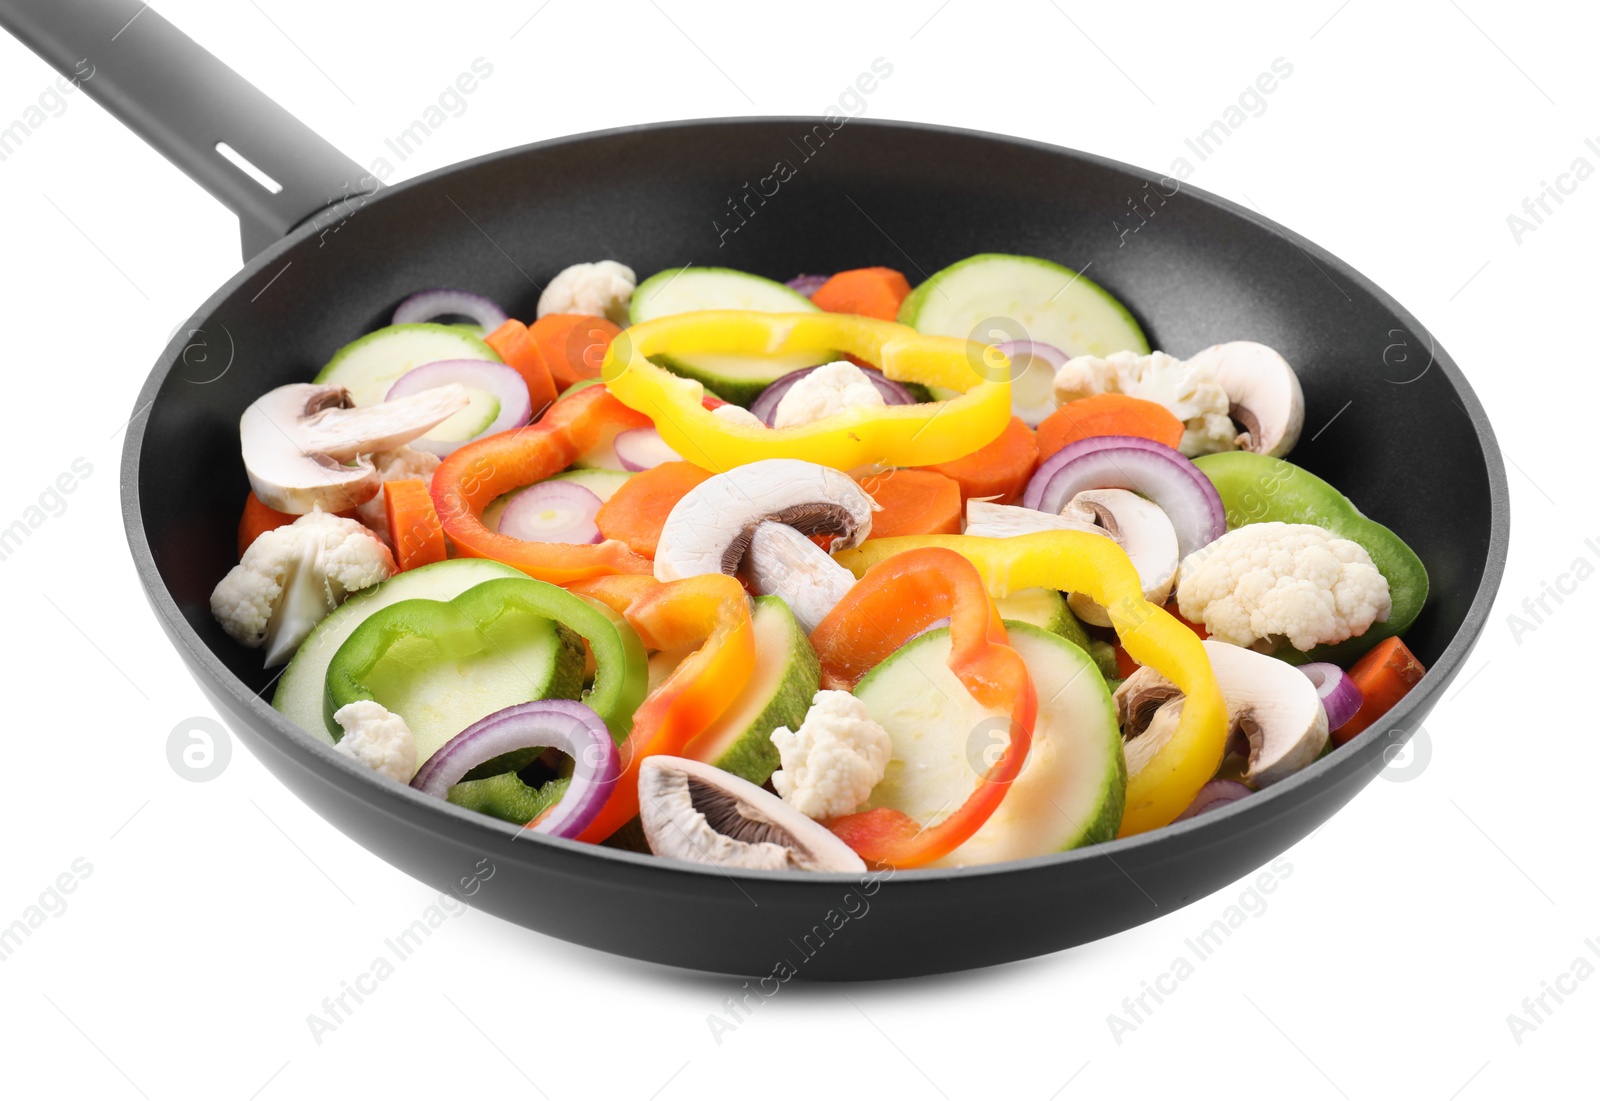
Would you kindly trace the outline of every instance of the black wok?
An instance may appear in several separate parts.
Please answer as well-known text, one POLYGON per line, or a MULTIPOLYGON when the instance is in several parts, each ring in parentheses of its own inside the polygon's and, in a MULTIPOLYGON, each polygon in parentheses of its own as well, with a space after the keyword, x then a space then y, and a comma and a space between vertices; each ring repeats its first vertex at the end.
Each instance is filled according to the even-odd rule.
POLYGON ((1255 213, 1127 165, 1028 141, 912 124, 791 118, 674 122, 564 138, 500 152, 386 189, 135 0, 0 0, 0 21, 71 79, 87 56, 95 75, 82 86, 241 215, 248 262, 168 344, 137 400, 121 471, 127 537, 152 608, 197 681, 253 753, 317 812, 382 858, 439 890, 477 879, 472 905, 555 937, 644 960, 745 975, 838 979, 888 978, 977 967, 1058 950, 1135 926, 1197 899, 1262 865, 1316 828, 1372 779, 1438 700, 1482 630, 1506 557, 1509 506, 1502 462, 1485 411, 1453 362, 1411 315, 1345 263, 1255 213), (1133 309, 1155 346, 1185 355, 1219 340, 1251 338, 1279 348, 1301 372, 1311 419, 1294 459, 1328 479, 1412 544, 1431 570, 1432 596, 1407 641, 1431 671, 1386 721, 1292 778, 1249 799, 1181 825, 1084 851, 965 871, 905 871, 864 885, 852 877, 727 872, 530 835, 383 780, 293 727, 261 698, 272 674, 222 633, 208 612, 208 592, 235 560, 235 525, 247 485, 236 447, 239 413, 265 389, 309 378, 336 347, 384 322, 400 298, 429 285, 470 287, 529 317, 542 282, 570 263, 617 256, 643 275, 688 263, 736 267, 774 276, 888 263, 916 279, 980 250, 1037 254, 1083 269, 1133 309), (285 186, 272 196, 215 152, 223 140, 285 186), (1131 200, 1145 210, 1145 228, 1123 241, 1131 200), (731 223, 729 199, 746 208, 742 229, 718 236, 731 223), (794 169, 774 190, 775 161, 794 169))

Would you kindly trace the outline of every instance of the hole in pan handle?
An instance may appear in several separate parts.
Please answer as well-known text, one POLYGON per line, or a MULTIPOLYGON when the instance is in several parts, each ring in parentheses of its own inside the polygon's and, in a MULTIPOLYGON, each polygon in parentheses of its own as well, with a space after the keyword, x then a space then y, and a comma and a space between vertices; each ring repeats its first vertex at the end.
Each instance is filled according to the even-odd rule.
POLYGON ((348 214, 379 186, 375 178, 145 4, 136 0, 0 0, 0 26, 7 30, 239 216, 244 259, 248 259, 303 222, 326 211, 330 223, 348 214), (240 160, 279 187, 275 192, 240 164, 240 160), (223 155, 219 146, 235 152, 234 159, 223 155))

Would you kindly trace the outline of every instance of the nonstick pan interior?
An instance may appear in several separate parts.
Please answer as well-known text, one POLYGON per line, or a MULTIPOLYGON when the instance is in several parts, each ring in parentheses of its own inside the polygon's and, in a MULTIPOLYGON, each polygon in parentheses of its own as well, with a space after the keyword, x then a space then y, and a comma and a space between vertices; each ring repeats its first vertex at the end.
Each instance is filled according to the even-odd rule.
POLYGON ((1424 328, 1336 258, 1223 201, 1120 165, 1027 142, 904 124, 780 119, 672 124, 560 140, 493 155, 383 192, 332 228, 304 228, 263 254, 200 311, 158 363, 129 436, 124 482, 132 543, 157 610, 203 685, 268 764, 320 811, 393 863, 440 887, 484 852, 512 870, 480 904, 538 929, 635 956, 755 975, 843 889, 831 876, 810 881, 679 869, 624 854, 514 837, 516 832, 360 775, 290 728, 259 700, 273 676, 223 634, 208 611, 210 589, 236 560, 235 527, 247 485, 237 450, 238 415, 266 389, 310 378, 338 346, 384 323, 400 298, 429 285, 471 288, 530 318, 543 282, 571 263, 615 257, 645 276, 687 264, 740 268, 776 278, 878 264, 900 267, 914 283, 951 262, 984 250, 1040 255, 1084 271, 1132 309, 1154 346, 1182 356, 1219 341, 1250 338, 1278 348, 1302 376, 1308 428, 1292 459, 1330 481, 1414 546, 1430 570, 1432 596, 1406 641, 1432 671, 1384 731, 1374 730, 1289 782, 1197 824, 1087 852, 967 873, 901 873, 878 893, 872 914, 808 959, 807 978, 869 977, 957 969, 1053 950, 1139 923, 1228 882, 1307 834, 1369 779, 1383 739, 1414 729, 1480 630, 1505 555, 1506 493, 1498 453, 1478 401, 1424 328), (982 913, 1010 918, 1015 936, 950 943, 982 913))

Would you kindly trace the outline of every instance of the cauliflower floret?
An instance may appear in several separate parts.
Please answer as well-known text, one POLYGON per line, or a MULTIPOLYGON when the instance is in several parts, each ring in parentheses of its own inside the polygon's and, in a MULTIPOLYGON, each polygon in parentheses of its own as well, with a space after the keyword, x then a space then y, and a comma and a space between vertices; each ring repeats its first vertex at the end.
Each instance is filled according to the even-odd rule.
MULTIPOLYGON (((381 482, 414 479, 429 482, 441 461, 439 457, 430 452, 403 445, 397 449, 376 453, 371 457, 381 482)), ((381 490, 372 498, 357 507, 356 512, 357 518, 386 542, 392 544, 388 528, 385 495, 381 490)))
POLYGON ((858 406, 882 406, 886 404, 883 395, 859 367, 845 360, 838 360, 818 367, 795 384, 783 395, 775 411, 773 428, 782 428, 810 423, 858 406))
POLYGON ((729 403, 718 406, 711 411, 713 415, 733 424, 749 427, 766 427, 763 421, 744 407, 729 403))
POLYGON ((1179 449, 1188 457, 1235 449, 1238 430, 1229 417, 1229 396, 1208 367, 1195 365, 1159 351, 1145 355, 1123 350, 1104 358, 1088 355, 1071 358, 1057 371, 1054 382, 1055 400, 1062 403, 1101 393, 1118 393, 1162 404, 1185 424, 1185 433, 1179 449))
POLYGON ((637 281, 633 269, 613 260, 605 260, 594 263, 582 263, 568 267, 553 278, 541 294, 536 307, 536 316, 540 318, 554 313, 602 316, 621 326, 628 325, 628 309, 637 281))
POLYGON ((1357 636, 1391 614, 1389 584, 1363 547, 1315 525, 1268 522, 1243 526, 1191 554, 1181 563, 1177 592, 1179 611, 1189 621, 1202 623, 1210 634, 1225 643, 1271 649, 1284 637, 1299 651, 1357 636))
POLYGON ((823 820, 849 814, 864 802, 884 775, 893 748, 888 734, 868 713, 864 704, 849 692, 826 690, 818 691, 798 732, 781 726, 773 731, 770 738, 780 752, 781 770, 772 774, 773 787, 786 802, 810 818, 823 820))
POLYGON ((242 559, 213 590, 211 612, 229 635, 247 647, 267 646, 266 665, 271 667, 286 661, 318 622, 352 593, 383 581, 397 571, 390 550, 359 522, 316 510, 297 519, 294 523, 262 533, 247 549, 242 559))
POLYGON ((333 714, 344 733, 335 748, 340 752, 401 783, 409 783, 417 768, 415 737, 403 717, 389 711, 373 700, 359 700, 343 706, 333 714))

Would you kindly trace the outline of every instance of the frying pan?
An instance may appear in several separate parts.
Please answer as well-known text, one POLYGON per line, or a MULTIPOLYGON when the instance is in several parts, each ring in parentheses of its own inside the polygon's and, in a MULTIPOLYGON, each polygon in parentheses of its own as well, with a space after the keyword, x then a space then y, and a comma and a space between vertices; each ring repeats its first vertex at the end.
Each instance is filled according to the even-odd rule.
POLYGON ((777 981, 891 978, 977 967, 1044 954, 1136 926, 1223 887, 1303 839, 1377 775, 1454 679, 1483 627, 1506 560, 1509 512, 1505 472, 1485 411, 1452 360, 1412 316, 1347 264, 1254 212, 1130 166, 1036 142, 917 124, 796 118, 725 119, 649 125, 568 137, 501 151, 386 189, 176 29, 134 0, 0 0, 0 22, 70 79, 87 57, 95 75, 81 86, 239 215, 247 263, 198 310, 162 353, 138 398, 123 455, 125 531, 149 602, 184 662, 244 744, 309 806, 374 853, 434 888, 470 896, 471 905, 555 937, 635 958, 777 981), (248 485, 238 457, 238 416, 264 390, 309 378, 338 346, 384 323, 400 298, 430 285, 473 288, 528 318, 544 281, 571 263, 616 256, 643 274, 690 264, 734 267, 773 276, 891 263, 917 278, 982 250, 1040 255, 1083 269, 1131 308, 1156 346, 1183 355, 1222 340, 1253 339, 1278 348, 1301 373, 1311 421, 1294 459, 1331 481, 1413 545, 1431 572, 1431 600, 1406 639, 1430 671, 1385 721, 1288 780, 1231 806, 1166 829, 1093 848, 1001 865, 865 877, 736 872, 538 837, 384 780, 292 726, 262 698, 273 676, 223 634, 207 610, 210 589, 235 561, 235 523, 248 485), (282 186, 272 194, 216 150, 222 141, 282 186), (1147 212, 1144 231, 1125 245, 1112 221, 1126 222, 1131 199, 1147 212), (729 223, 730 198, 746 209, 741 229, 718 235, 729 223), (794 169, 770 195, 775 161, 794 169), (204 343, 207 363, 184 353, 204 343))

